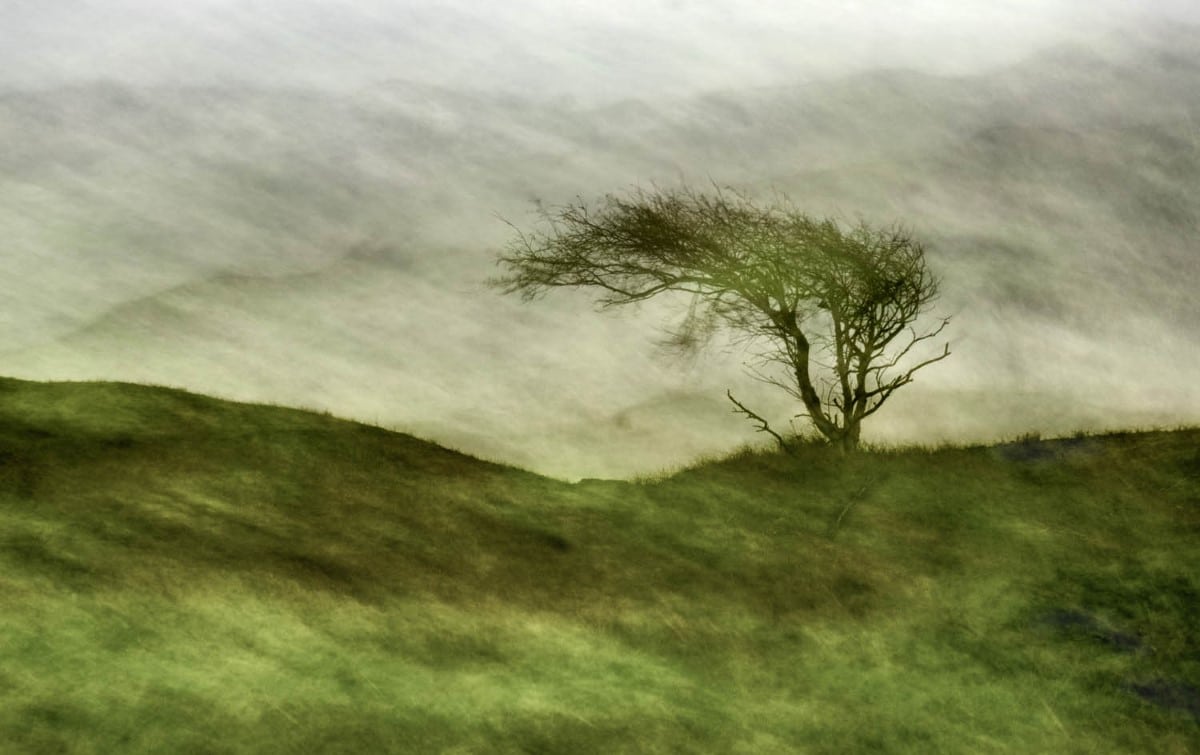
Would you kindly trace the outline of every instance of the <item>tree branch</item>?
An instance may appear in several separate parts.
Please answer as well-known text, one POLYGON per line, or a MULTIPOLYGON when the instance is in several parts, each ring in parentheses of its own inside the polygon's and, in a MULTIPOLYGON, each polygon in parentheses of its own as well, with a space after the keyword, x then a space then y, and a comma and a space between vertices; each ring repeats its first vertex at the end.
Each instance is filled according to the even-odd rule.
POLYGON ((772 436, 776 441, 781 451, 788 452, 790 449, 784 438, 772 429, 767 421, 733 397, 731 390, 727 390, 727 397, 735 406, 734 412, 745 416, 751 421, 758 425, 756 432, 765 432, 772 436))

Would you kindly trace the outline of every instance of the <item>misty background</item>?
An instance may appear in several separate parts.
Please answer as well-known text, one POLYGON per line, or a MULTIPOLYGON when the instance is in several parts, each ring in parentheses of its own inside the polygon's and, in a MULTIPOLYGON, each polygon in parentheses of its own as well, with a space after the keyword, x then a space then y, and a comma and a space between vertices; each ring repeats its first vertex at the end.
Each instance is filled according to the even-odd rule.
POLYGON ((712 2, 503 3, 301 0, 255 3, 197 0, 166 5, 143 0, 7 0, 0 9, 0 229, 5 303, 0 316, 3 373, 36 380, 114 379, 172 385, 224 397, 310 407, 410 432, 476 454, 567 478, 648 473, 762 438, 726 404, 726 387, 781 426, 798 408, 743 374, 745 355, 719 346, 691 361, 672 360, 658 348, 678 301, 596 315, 586 292, 559 292, 529 305, 486 288, 497 253, 518 228, 532 224, 535 202, 555 204, 636 187, 725 184, 764 198, 779 189, 813 213, 911 225, 945 283, 939 313, 951 315, 952 358, 923 372, 863 428, 867 442, 991 441, 1021 433, 1200 423, 1197 285, 1200 277, 1200 14, 1189 3, 1055 2, 756 3, 750 8, 712 2))

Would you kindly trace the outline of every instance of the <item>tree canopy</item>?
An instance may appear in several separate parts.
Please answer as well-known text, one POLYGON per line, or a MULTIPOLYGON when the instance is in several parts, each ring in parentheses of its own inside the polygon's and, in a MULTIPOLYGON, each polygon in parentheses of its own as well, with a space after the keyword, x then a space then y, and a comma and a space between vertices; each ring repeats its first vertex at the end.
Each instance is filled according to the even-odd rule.
MULTIPOLYGON (((822 436, 848 451, 858 447, 862 421, 873 414, 919 370, 950 355, 948 344, 930 355, 921 348, 945 329, 947 318, 921 330, 916 326, 938 297, 940 281, 927 268, 923 246, 903 226, 873 227, 864 222, 847 226, 831 218, 814 218, 781 196, 764 205, 729 190, 704 193, 685 188, 610 195, 592 207, 582 202, 540 210, 540 228, 519 231, 498 259, 506 273, 491 282, 502 290, 531 300, 558 286, 595 289, 599 305, 611 307, 639 302, 671 291, 692 295, 692 304, 674 336, 678 346, 697 349, 722 327, 756 347, 757 363, 750 368, 752 376, 781 388, 800 402, 803 412, 822 436)), ((787 440, 729 394, 736 407, 786 448, 787 440)))

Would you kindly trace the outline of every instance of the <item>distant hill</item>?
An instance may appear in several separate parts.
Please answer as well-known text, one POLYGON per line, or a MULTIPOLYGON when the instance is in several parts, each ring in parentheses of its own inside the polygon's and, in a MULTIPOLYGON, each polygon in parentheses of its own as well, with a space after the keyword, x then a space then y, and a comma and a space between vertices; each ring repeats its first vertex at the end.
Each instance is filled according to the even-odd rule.
POLYGON ((9 752, 434 752, 454 749, 497 752, 862 751, 1185 752, 1200 746, 1200 431, 1128 433, 962 448, 872 451, 844 459, 815 446, 794 457, 750 450, 642 481, 588 480, 572 485, 465 455, 410 436, 293 408, 233 403, 172 389, 114 383, 36 383, 3 378, 0 390, 0 749, 9 752))

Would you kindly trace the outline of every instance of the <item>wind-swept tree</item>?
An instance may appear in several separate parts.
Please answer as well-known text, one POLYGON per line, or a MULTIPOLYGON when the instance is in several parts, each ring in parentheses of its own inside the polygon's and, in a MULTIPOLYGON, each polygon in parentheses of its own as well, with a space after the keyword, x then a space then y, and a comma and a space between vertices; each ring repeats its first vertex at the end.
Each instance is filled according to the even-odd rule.
MULTIPOLYGON (((815 219, 781 198, 762 206, 733 191, 702 193, 686 188, 608 196, 593 208, 584 203, 540 209, 541 228, 518 233, 498 259, 506 272, 491 283, 502 290, 531 300, 558 286, 595 288, 603 308, 635 303, 672 291, 692 296, 688 313, 675 332, 674 343, 686 349, 700 348, 721 328, 755 346, 758 360, 749 367, 752 375, 782 389, 800 402, 803 413, 824 438, 847 452, 858 448, 863 420, 872 415, 919 370, 950 355, 949 346, 928 354, 922 347, 946 328, 947 318, 921 330, 917 325, 938 296, 939 280, 927 269, 923 247, 903 227, 874 228, 862 222, 849 228, 832 219, 815 219)), ((728 392, 736 408, 786 449, 789 441, 728 392)))

